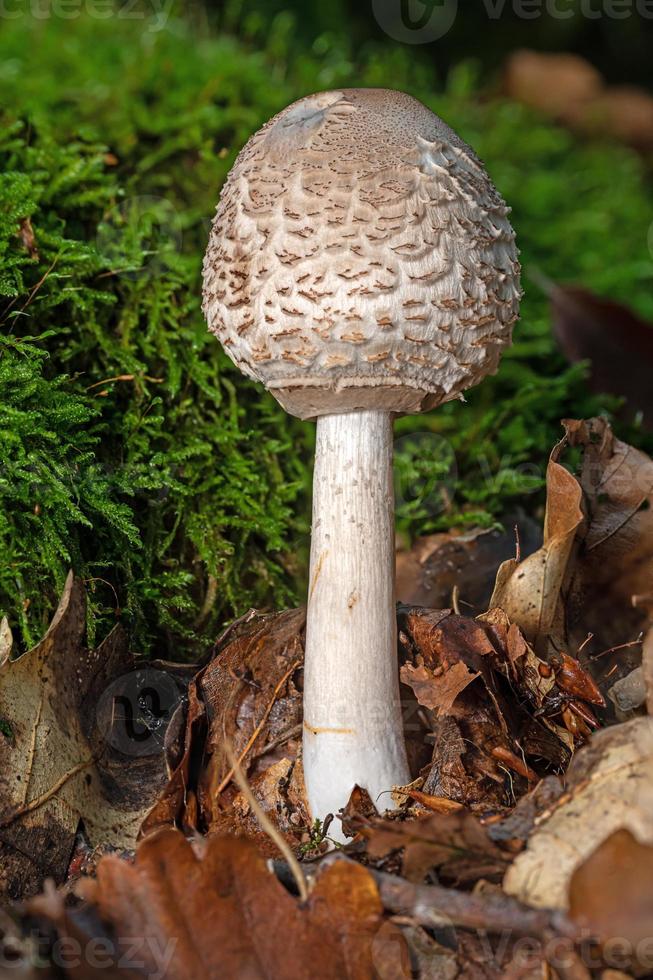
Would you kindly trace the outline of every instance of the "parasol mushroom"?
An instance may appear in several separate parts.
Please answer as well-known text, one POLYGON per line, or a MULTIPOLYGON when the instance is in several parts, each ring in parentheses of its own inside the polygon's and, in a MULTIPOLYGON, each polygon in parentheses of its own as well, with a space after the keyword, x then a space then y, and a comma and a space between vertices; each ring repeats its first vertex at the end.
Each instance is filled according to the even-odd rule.
POLYGON ((210 327, 243 373, 262 382, 290 414, 317 421, 312 536, 305 650, 303 766, 312 818, 322 818, 344 806, 356 783, 383 809, 390 805, 391 787, 409 782, 399 693, 394 586, 394 509, 392 467, 392 427, 395 414, 421 412, 454 398, 497 368, 502 349, 509 344, 520 301, 518 256, 507 208, 473 151, 429 109, 405 93, 378 89, 345 89, 308 96, 289 106, 257 131, 238 156, 223 188, 204 261, 204 310, 210 327))

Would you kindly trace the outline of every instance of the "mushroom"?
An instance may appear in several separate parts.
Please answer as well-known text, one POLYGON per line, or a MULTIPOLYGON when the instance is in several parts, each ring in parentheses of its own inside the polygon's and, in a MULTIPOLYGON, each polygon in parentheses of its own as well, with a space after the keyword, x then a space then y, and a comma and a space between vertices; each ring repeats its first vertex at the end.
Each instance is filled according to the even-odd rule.
POLYGON ((262 382, 288 412, 303 419, 317 419, 312 533, 305 650, 303 760, 307 797, 314 820, 344 807, 356 783, 383 809, 391 805, 390 790, 410 780, 403 736, 398 676, 394 574, 393 418, 396 414, 421 412, 457 397, 497 368, 502 349, 509 344, 520 298, 518 254, 507 208, 474 152, 428 108, 407 94, 383 89, 346 89, 309 95, 286 108, 255 133, 240 153, 223 187, 204 262, 204 313, 228 354, 247 376, 262 382))

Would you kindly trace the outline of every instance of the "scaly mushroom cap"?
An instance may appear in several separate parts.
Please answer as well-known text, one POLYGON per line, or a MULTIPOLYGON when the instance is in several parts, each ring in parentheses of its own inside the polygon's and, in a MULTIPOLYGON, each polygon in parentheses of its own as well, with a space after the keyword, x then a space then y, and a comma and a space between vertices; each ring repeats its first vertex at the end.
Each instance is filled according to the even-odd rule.
POLYGON ((416 412, 451 399, 497 369, 502 348, 509 344, 520 301, 518 254, 506 206, 473 151, 429 109, 405 93, 379 89, 346 89, 304 97, 275 116, 252 137, 240 153, 224 184, 204 262, 204 311, 210 328, 245 374, 262 382, 288 411, 303 418, 374 407, 396 412, 416 412))

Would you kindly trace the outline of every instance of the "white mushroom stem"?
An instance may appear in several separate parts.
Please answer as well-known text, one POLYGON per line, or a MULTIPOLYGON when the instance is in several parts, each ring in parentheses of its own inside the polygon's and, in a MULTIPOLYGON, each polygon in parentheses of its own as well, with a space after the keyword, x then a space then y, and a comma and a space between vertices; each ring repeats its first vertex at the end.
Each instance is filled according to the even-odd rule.
POLYGON ((313 819, 321 819, 345 806, 355 783, 367 790, 378 810, 393 808, 389 790, 410 780, 403 737, 398 675, 395 598, 394 505, 392 470, 392 417, 388 412, 367 410, 318 418, 313 497, 313 520, 305 654, 303 763, 308 801, 313 819))

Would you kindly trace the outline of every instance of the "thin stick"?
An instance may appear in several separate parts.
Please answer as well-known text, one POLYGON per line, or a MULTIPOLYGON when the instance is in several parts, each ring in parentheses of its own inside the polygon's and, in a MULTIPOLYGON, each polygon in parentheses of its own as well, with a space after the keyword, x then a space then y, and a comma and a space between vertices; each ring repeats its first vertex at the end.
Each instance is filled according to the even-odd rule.
POLYGON ((256 753, 255 757, 258 758, 266 754, 293 738, 302 735, 303 726, 300 723, 284 732, 275 739, 272 740, 265 745, 256 753))
MULTIPOLYGON (((286 672, 275 688, 273 694, 272 698, 263 715, 243 750, 238 758, 237 762, 240 767, 245 757, 259 736, 264 725, 267 720, 274 705, 281 689, 296 668, 300 666, 301 662, 297 659, 286 672)), ((216 797, 220 795, 235 775, 235 768, 232 764, 232 766, 217 788, 215 792, 216 797)))
POLYGON ((506 895, 476 895, 434 885, 421 885, 412 883, 384 872, 368 869, 376 881, 382 903, 386 909, 397 914, 409 914, 426 927, 439 927, 444 923, 457 925, 463 928, 483 930, 492 933, 500 933, 507 930, 516 935, 543 938, 555 933, 573 939, 577 934, 576 928, 563 913, 544 909, 533 909, 506 895))
POLYGON ((121 375, 110 377, 94 383, 86 387, 85 391, 89 391, 95 388, 112 382, 127 381, 133 381, 135 376, 132 374, 125 374, 121 375))
POLYGON ((644 634, 640 633, 637 639, 617 645, 602 651, 588 658, 592 661, 596 660, 608 654, 624 649, 641 644, 643 642, 644 634))
POLYGON ((453 586, 452 593, 452 607, 455 615, 461 616, 460 608, 459 599, 459 588, 457 584, 453 586))
POLYGON ((6 828, 23 816, 37 809, 58 793, 61 788, 72 778, 80 772, 94 764, 96 759, 92 758, 84 762, 80 763, 64 775, 46 791, 28 803, 18 808, 6 817, 0 819, 0 828, 6 828))
POLYGON ((261 827, 274 843, 285 859, 296 883, 301 902, 306 902, 308 898, 308 889, 304 873, 291 848, 287 842, 265 813, 256 799, 240 766, 240 762, 236 757, 230 742, 226 740, 224 744, 225 753, 232 767, 232 774, 239 788, 245 797, 261 827))

